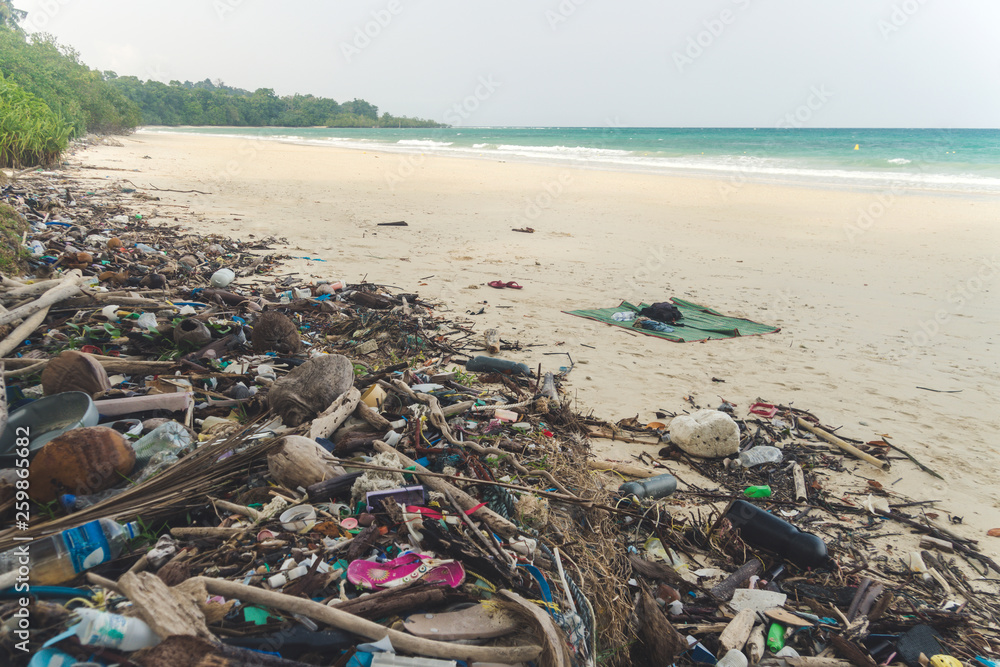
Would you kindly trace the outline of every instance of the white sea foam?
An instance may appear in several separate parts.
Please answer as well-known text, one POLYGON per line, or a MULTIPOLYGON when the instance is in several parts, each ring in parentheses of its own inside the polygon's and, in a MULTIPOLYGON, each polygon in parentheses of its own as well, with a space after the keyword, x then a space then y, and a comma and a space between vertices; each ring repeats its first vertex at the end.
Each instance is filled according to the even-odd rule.
POLYGON ((452 146, 454 142, 444 142, 432 140, 400 140, 395 143, 402 146, 421 146, 434 148, 435 147, 445 147, 452 146))
MULTIPOLYGON (((402 153, 427 153, 469 158, 500 158, 535 163, 562 164, 586 168, 713 177, 729 180, 754 180, 770 182, 873 188, 897 187, 955 192, 1000 194, 1000 178, 973 173, 926 169, 908 172, 904 166, 913 162, 905 158, 893 158, 886 161, 898 168, 888 171, 873 171, 846 169, 813 161, 808 163, 795 157, 775 158, 742 154, 670 156, 661 152, 561 145, 535 146, 481 142, 469 145, 429 139, 404 139, 396 141, 357 137, 321 137, 286 134, 282 135, 214 132, 195 132, 201 135, 323 146, 402 153)), ((193 134, 180 128, 158 128, 142 128, 139 132, 193 134)))

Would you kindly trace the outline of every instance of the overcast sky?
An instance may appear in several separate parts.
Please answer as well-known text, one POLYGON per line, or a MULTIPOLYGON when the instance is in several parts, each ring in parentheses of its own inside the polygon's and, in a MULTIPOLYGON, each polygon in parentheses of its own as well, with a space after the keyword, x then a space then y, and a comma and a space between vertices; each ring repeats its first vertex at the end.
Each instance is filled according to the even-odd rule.
POLYGON ((309 93, 343 101, 360 97, 391 113, 473 125, 598 126, 616 122, 623 126, 775 126, 791 112, 808 127, 1000 127, 1000 3, 992 0, 299 0, 280 2, 260 0, 15 0, 15 6, 29 11, 28 30, 41 29, 76 48, 90 67, 165 81, 213 79, 246 89, 273 88, 278 94, 309 93))

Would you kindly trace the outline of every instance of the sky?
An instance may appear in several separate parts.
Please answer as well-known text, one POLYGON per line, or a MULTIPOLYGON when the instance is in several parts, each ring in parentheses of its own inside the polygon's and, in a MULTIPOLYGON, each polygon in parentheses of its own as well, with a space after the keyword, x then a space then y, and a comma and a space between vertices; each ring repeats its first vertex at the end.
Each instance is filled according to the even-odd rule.
POLYGON ((391 113, 471 126, 846 127, 1000 127, 1000 38, 1000 3, 992 0, 291 0, 279 3, 254 0, 15 0, 14 5, 29 12, 26 28, 50 33, 78 50, 82 60, 92 68, 163 81, 209 79, 245 89, 272 88, 279 95, 301 93, 346 100, 362 98, 391 113))

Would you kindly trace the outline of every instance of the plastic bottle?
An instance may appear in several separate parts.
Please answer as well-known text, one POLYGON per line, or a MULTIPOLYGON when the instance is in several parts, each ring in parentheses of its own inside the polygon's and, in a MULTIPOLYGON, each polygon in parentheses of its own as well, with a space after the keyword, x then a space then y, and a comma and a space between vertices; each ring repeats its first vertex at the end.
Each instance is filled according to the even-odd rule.
POLYGON ((129 652, 154 646, 160 643, 160 638, 142 619, 103 612, 94 609, 78 608, 72 612, 80 618, 80 622, 73 630, 83 645, 107 647, 129 652))
POLYGON ((663 474, 640 481, 626 482, 619 487, 618 492, 623 495, 634 495, 640 498, 649 498, 654 499, 670 495, 676 490, 677 484, 677 480, 673 475, 667 474, 663 474))
POLYGON ((180 423, 173 421, 169 421, 162 424, 141 438, 132 445, 136 455, 135 471, 139 471, 147 465, 152 457, 158 453, 166 451, 175 455, 182 450, 190 446, 193 440, 190 432, 180 423))
POLYGON ((735 500, 731 505, 725 516, 740 533, 741 538, 751 546, 774 552, 801 567, 817 567, 826 565, 829 561, 825 544, 821 538, 813 534, 801 531, 787 522, 743 500, 735 500))
POLYGON ((215 288, 224 288, 230 285, 235 278, 235 274, 231 269, 223 268, 214 272, 210 279, 210 284, 215 288))
POLYGON ((745 489, 744 494, 746 497, 753 498, 769 498, 772 494, 772 490, 770 486, 766 485, 760 485, 758 486, 750 486, 745 489))
POLYGON ((146 244, 142 243, 138 243, 134 245, 136 249, 145 254, 163 254, 162 252, 146 244))
POLYGON ((477 372, 496 372, 508 375, 515 375, 532 376, 532 373, 526 364, 485 356, 477 356, 466 362, 465 366, 466 370, 477 372))
POLYGON ((17 547, 0 554, 0 581, 6 583, 9 575, 17 575, 19 568, 27 566, 30 582, 35 585, 57 585, 72 579, 80 573, 117 557, 123 550, 128 540, 134 538, 138 532, 138 523, 134 522, 123 525, 105 517, 17 547), (24 564, 25 553, 29 562, 24 564))
POLYGON ((748 663, 747 657, 739 649, 731 649, 716 663, 716 667, 747 667, 748 663))
POLYGON ((767 647, 771 652, 776 653, 783 649, 785 645, 785 627, 777 622, 775 622, 770 625, 766 640, 767 647))
POLYGON ((733 459, 731 465, 734 467, 739 467, 748 468, 767 463, 780 463, 783 458, 782 450, 776 447, 763 445, 754 447, 740 453, 736 459, 733 459))
POLYGON ((612 315, 612 320, 620 322, 633 321, 636 317, 637 314, 633 311, 623 311, 621 312, 617 312, 612 315))

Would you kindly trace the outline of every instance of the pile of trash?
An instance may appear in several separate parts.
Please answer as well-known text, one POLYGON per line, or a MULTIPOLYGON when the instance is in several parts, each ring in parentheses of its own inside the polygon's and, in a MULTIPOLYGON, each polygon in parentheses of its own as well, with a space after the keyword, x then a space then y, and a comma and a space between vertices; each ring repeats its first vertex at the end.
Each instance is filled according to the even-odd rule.
POLYGON ((790 665, 995 664, 1000 638, 996 597, 997 565, 918 502, 844 472, 857 466, 889 467, 892 444, 851 442, 800 409, 758 402, 741 418, 734 404, 663 415, 661 423, 607 422, 575 413, 561 386, 571 367, 534 369, 496 356, 512 344, 443 317, 436 304, 374 284, 303 280, 283 272, 277 239, 205 238, 179 225, 146 222, 156 197, 130 184, 91 191, 57 172, 36 172, 2 188, 3 199, 25 217, 25 276, 0 284, 0 344, 7 403, 0 452, 0 622, 0 650, 11 665, 552 665, 786 664, 790 665), (594 461, 589 449, 595 437, 637 443, 638 456, 623 462, 594 461), (893 552, 885 531, 912 531, 913 550, 893 552))

